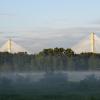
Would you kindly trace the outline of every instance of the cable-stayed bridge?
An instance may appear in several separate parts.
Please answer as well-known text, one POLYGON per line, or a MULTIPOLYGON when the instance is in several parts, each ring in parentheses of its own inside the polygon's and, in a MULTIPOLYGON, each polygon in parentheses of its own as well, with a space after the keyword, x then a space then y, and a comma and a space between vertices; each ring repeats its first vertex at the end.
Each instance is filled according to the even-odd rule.
POLYGON ((84 52, 89 52, 96 53, 100 53, 100 38, 96 35, 94 34, 96 33, 91 33, 90 36, 89 36, 82 40, 77 44, 72 47, 72 50, 76 53, 78 54, 84 52))
MULTIPOLYGON (((92 33, 84 39, 79 42, 78 44, 74 45, 71 49, 77 54, 84 52, 87 52, 100 53, 100 38, 99 37, 94 34, 96 33, 92 33)), ((10 39, 0 48, 0 52, 7 52, 12 53, 25 52, 29 53, 27 50, 15 42, 10 39)))
POLYGON ((28 51, 24 48, 10 39, 0 48, 0 52, 5 52, 14 53, 23 52, 27 52, 28 54, 28 51))

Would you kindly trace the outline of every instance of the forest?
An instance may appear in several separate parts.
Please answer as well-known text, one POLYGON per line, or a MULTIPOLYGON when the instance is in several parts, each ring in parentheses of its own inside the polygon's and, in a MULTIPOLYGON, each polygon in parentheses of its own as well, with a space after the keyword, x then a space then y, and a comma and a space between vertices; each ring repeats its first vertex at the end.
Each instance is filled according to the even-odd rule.
POLYGON ((0 52, 0 71, 12 71, 20 72, 27 71, 25 72, 30 71, 81 71, 96 70, 100 70, 100 54, 89 52, 85 52, 80 54, 76 54, 72 49, 68 48, 67 49, 61 48, 48 48, 50 49, 45 49, 42 51, 36 54, 27 54, 27 52, 21 52, 13 54, 11 54, 7 52, 0 52))

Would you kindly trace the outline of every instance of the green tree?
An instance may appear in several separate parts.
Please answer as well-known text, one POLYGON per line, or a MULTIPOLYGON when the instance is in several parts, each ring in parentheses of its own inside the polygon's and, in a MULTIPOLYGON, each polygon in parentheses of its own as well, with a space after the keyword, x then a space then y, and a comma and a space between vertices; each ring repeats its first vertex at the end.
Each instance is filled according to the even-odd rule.
POLYGON ((69 58, 70 57, 74 55, 74 51, 71 49, 69 48, 65 50, 65 56, 66 54, 69 58))

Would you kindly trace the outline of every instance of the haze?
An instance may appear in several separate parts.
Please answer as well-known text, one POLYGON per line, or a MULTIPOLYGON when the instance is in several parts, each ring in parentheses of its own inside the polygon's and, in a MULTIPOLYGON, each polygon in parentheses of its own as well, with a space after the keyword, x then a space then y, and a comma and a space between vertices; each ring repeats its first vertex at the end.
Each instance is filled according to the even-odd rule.
POLYGON ((99 29, 100 23, 100 15, 99 11, 100 7, 100 1, 98 0, 74 0, 76 1, 70 0, 0 0, 0 46, 10 37, 15 41, 23 46, 31 52, 35 52, 34 53, 38 52, 44 48, 58 47, 62 47, 66 48, 71 47, 81 40, 83 38, 87 36, 91 32, 95 32, 98 36, 100 33, 100 27, 99 29))

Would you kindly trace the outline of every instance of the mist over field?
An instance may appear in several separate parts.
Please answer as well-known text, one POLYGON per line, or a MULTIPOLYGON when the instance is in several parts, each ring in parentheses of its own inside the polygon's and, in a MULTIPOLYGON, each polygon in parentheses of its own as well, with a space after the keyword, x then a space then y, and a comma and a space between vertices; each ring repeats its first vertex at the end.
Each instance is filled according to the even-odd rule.
POLYGON ((20 72, 22 73, 16 72, 7 72, 9 73, 5 72, 6 73, 2 72, 0 74, 0 81, 1 89, 3 85, 5 89, 5 85, 9 87, 10 84, 11 88, 8 89, 10 89, 19 88, 21 85, 21 89, 22 87, 25 88, 29 88, 28 90, 30 91, 30 88, 29 87, 32 86, 33 88, 32 92, 33 91, 35 90, 33 89, 37 87, 37 88, 42 91, 43 90, 48 87, 49 88, 51 87, 51 89, 55 88, 55 87, 55 83, 57 87, 57 84, 59 89, 61 85, 62 88, 63 84, 66 84, 67 82, 78 83, 82 81, 87 79, 91 81, 91 79, 95 81, 96 80, 100 80, 100 72, 95 72, 97 71, 91 72, 86 72, 88 71, 84 72, 80 71, 81 72, 77 71, 75 71, 69 72, 71 71, 66 72, 62 71, 57 71, 53 72, 20 72), (39 84, 41 88, 38 88, 38 87, 37 83, 39 84), (53 86, 54 84, 54 87, 51 86, 53 86), (34 86, 35 83, 35 87, 34 86), (46 88, 43 88, 44 87, 46 88), (41 89, 42 88, 44 89, 41 89))
MULTIPOLYGON (((1 72, 0 74, 0 78, 7 78, 13 81, 15 81, 19 78, 24 79, 29 79, 30 81, 34 81, 32 82, 38 81, 45 78, 47 74, 48 75, 49 75, 53 77, 52 73, 53 74, 56 75, 55 79, 56 78, 58 74, 59 75, 61 74, 61 78, 63 74, 64 75, 63 78, 64 76, 66 80, 70 81, 74 81, 75 82, 83 80, 89 76, 95 76, 95 78, 99 79, 100 77, 100 72, 98 71, 57 71, 53 72, 49 71, 51 72, 1 72)), ((59 78, 59 76, 58 77, 59 78)))

